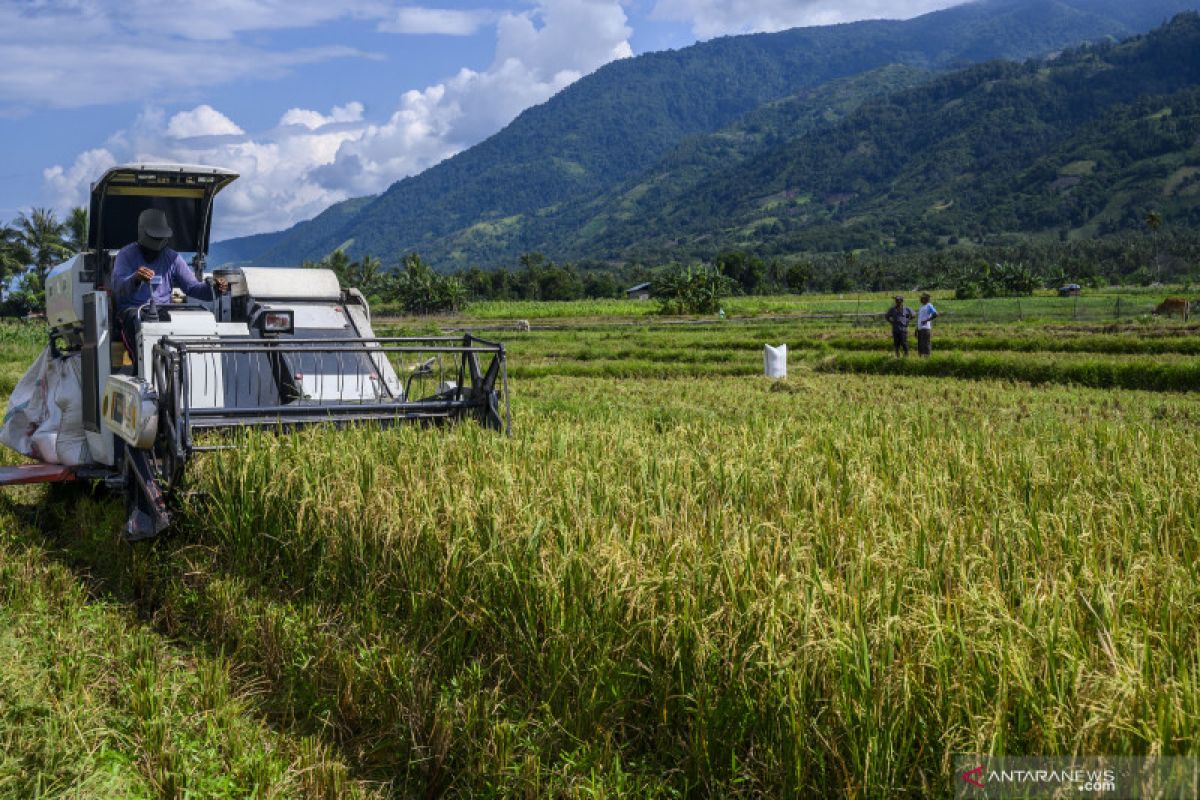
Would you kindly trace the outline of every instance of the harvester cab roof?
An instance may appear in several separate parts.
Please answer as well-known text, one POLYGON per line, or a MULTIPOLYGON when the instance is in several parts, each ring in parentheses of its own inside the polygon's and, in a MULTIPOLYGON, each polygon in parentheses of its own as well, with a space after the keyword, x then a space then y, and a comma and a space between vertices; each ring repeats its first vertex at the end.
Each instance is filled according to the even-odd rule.
POLYGON ((111 275, 117 250, 137 240, 137 217, 148 208, 162 210, 173 233, 168 246, 180 253, 195 253, 192 265, 202 279, 216 195, 239 176, 229 170, 197 165, 135 164, 110 168, 92 187, 87 251, 52 269, 45 284, 51 345, 18 386, 38 405, 37 391, 62 391, 68 414, 24 422, 20 431, 5 424, 0 440, 45 463, 0 472, 0 484, 78 478, 100 479, 125 490, 127 510, 126 536, 132 540, 157 535, 170 525, 170 499, 184 483, 186 462, 197 452, 215 446, 211 436, 246 427, 288 428, 316 423, 389 425, 401 422, 432 424, 468 419, 505 432, 509 427, 505 349, 503 345, 471 337, 379 337, 374 334, 367 300, 356 288, 342 287, 332 270, 230 267, 214 271, 228 290, 213 294, 213 300, 142 306, 124 331, 113 300, 111 275), (57 450, 37 446, 38 432, 52 424, 57 450), (63 451, 64 440, 79 444, 63 451))
POLYGON ((239 177, 236 172, 209 166, 146 163, 111 167, 92 185, 89 211, 88 248, 96 252, 116 250, 137 239, 137 220, 142 211, 152 207, 163 211, 173 232, 170 247, 179 252, 204 254, 208 251, 214 199, 219 192, 239 177))

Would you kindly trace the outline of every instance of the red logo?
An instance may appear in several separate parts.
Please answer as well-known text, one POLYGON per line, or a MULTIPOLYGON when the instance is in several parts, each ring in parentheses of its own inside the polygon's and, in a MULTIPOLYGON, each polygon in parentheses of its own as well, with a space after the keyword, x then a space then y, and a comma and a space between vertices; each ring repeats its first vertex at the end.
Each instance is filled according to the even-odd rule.
POLYGON ((967 783, 979 788, 985 788, 984 783, 977 779, 983 777, 984 767, 981 765, 977 767, 961 774, 961 779, 967 783))

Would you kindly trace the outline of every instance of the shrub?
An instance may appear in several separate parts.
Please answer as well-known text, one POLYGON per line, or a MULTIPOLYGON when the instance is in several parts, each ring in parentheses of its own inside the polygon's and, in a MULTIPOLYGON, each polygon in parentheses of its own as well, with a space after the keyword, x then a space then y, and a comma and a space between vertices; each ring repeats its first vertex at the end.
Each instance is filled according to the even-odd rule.
POLYGON ((392 278, 389 294, 396 299, 405 313, 420 314, 462 310, 466 306, 467 289, 459 278, 435 273, 415 252, 404 258, 404 268, 392 278))
POLYGON ((982 296, 982 292, 978 283, 972 282, 965 282, 956 287, 955 292, 955 299, 960 300, 971 300, 978 299, 982 296))
POLYGON ((716 269, 699 265, 673 268, 655 282, 655 290, 662 314, 710 314, 718 311, 721 301, 731 290, 731 281, 716 269))

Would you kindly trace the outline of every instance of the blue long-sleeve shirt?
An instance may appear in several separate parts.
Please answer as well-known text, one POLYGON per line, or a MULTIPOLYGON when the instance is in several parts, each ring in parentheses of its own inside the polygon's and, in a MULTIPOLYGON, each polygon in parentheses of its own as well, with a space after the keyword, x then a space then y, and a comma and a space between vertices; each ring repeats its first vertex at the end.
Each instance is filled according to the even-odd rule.
POLYGON ((178 253, 165 247, 153 261, 146 261, 136 242, 121 248, 116 257, 112 277, 112 291, 117 300, 118 312, 150 303, 152 291, 156 304, 166 305, 170 303, 172 288, 179 288, 186 294, 197 299, 210 301, 214 299, 212 289, 209 285, 198 280, 192 270, 178 253), (146 266, 163 279, 155 288, 150 282, 142 282, 134 276, 140 266, 146 266))

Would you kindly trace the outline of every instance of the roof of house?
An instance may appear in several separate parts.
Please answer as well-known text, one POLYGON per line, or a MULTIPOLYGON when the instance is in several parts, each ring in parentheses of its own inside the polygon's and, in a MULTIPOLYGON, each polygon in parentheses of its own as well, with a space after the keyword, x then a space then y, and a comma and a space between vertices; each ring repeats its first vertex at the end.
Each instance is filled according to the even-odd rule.
POLYGON ((626 291, 628 292, 632 292, 645 290, 649 290, 651 286, 651 282, 644 282, 628 288, 626 291))

